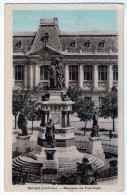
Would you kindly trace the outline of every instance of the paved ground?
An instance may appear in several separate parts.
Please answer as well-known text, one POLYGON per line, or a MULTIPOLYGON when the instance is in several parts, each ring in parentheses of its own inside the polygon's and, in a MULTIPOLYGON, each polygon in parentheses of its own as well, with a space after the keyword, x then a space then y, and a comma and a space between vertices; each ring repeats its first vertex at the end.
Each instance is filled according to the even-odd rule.
MULTIPOLYGON (((89 137, 91 132, 90 130, 92 127, 92 121, 88 122, 87 125, 88 131, 85 132, 85 137, 84 134, 84 124, 86 124, 77 117, 76 118, 76 114, 74 114, 73 116, 72 114, 71 124, 74 128, 74 131, 76 136, 76 140, 81 140, 81 141, 85 140, 87 141, 89 137)), ((114 138, 110 139, 109 136, 109 132, 108 130, 111 130, 112 128, 112 119, 107 119, 99 118, 99 128, 102 128, 106 129, 108 131, 101 132, 98 133, 101 135, 101 136, 103 140, 104 141, 108 143, 111 143, 116 145, 118 144, 117 142, 117 138, 114 138)), ((31 140, 35 141, 37 140, 38 128, 39 126, 40 128, 40 121, 34 121, 34 132, 32 136, 31 135, 31 140)), ((30 134, 31 133, 33 132, 31 130, 32 126, 32 122, 30 121, 28 121, 27 126, 30 134)), ((116 119, 115 124, 115 132, 117 133, 118 128, 117 127, 118 122, 116 119)), ((14 118, 13 120, 13 130, 14 128, 14 118)), ((15 141, 15 135, 14 137, 14 143, 15 141)))
POLYGON ((97 185, 117 185, 118 183, 118 178, 111 178, 111 179, 99 181, 98 180, 97 185))

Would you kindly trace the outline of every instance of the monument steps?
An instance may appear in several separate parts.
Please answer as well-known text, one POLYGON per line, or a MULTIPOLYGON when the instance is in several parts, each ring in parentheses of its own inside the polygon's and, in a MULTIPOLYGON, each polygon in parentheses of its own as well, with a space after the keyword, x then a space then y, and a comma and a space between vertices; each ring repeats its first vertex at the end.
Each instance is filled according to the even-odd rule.
POLYGON ((31 164, 35 165, 42 166, 42 163, 38 163, 35 159, 35 162, 32 162, 34 160, 31 158, 29 157, 30 160, 31 159, 31 162, 29 161, 27 161, 25 160, 29 158, 27 158, 23 156, 19 156, 16 158, 23 162, 27 164, 32 163, 31 164))
POLYGON ((90 154, 89 153, 88 158, 86 155, 86 159, 87 157, 89 161, 89 164, 91 164, 94 170, 95 169, 102 168, 104 165, 105 164, 104 161, 98 158, 97 157, 90 154))
POLYGON ((22 161, 20 158, 16 157, 17 158, 13 159, 13 163, 12 166, 14 170, 16 169, 17 171, 20 167, 24 168, 22 169, 29 172, 29 173, 40 174, 40 170, 42 166, 42 162, 39 166, 39 164, 28 162, 30 163, 22 161))
POLYGON ((32 168, 37 169, 41 167, 39 166, 38 166, 30 164, 26 164, 22 162, 17 159, 15 159, 14 162, 14 164, 21 166, 25 168, 32 168))
POLYGON ((22 165, 16 164, 16 162, 13 166, 14 170, 16 167, 17 171, 21 166, 23 169, 23 170, 31 173, 39 173, 39 170, 41 169, 35 169, 35 167, 26 167, 22 165))

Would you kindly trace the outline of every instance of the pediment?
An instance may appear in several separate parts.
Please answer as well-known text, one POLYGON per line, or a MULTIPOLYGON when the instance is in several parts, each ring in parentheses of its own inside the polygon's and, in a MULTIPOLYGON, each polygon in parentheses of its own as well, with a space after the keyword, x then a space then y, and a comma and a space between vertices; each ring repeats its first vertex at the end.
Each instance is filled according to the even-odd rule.
POLYGON ((52 48, 49 46, 44 46, 40 48, 39 49, 28 54, 28 56, 35 55, 39 55, 39 60, 50 60, 53 58, 51 57, 63 55, 61 53, 53 48, 52 48))

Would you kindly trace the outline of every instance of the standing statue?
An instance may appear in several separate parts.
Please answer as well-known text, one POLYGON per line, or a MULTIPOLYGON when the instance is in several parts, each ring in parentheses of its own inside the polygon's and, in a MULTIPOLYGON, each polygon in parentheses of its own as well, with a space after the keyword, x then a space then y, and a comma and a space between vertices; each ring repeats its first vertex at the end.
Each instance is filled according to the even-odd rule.
POLYGON ((95 137, 99 136, 99 132, 98 119, 98 115, 97 111, 94 111, 93 118, 93 125, 92 130, 91 137, 95 137))
POLYGON ((51 62, 51 64, 49 68, 49 76, 50 84, 50 88, 56 88, 56 66, 54 62, 51 62))
POLYGON ((54 124, 52 123, 52 119, 49 119, 49 120, 46 127, 46 132, 45 136, 47 143, 48 146, 53 148, 54 147, 55 133, 56 132, 54 124))
POLYGON ((17 125, 18 123, 19 130, 20 128, 22 132, 23 133, 18 135, 25 136, 29 134, 27 132, 27 128, 26 124, 27 126, 27 122, 24 112, 23 114, 23 110, 22 109, 19 115, 17 125))
POLYGON ((56 73, 57 83, 57 87, 58 89, 62 89, 64 85, 64 81, 63 70, 63 65, 60 59, 58 58, 57 57, 55 62, 56 66, 56 73))

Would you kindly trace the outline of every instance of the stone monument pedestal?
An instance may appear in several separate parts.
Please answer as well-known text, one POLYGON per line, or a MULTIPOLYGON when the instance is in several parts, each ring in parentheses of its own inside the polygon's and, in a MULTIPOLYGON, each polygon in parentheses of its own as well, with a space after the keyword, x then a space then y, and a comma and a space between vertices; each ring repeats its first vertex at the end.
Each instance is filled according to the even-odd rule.
POLYGON ((43 166, 42 170, 47 169, 53 169, 57 170, 59 166, 58 165, 58 161, 56 157, 56 148, 49 148, 47 147, 44 149, 45 153, 45 160, 43 162, 43 166))
POLYGON ((20 135, 19 134, 16 138, 17 142, 17 152, 22 153, 29 152, 30 151, 30 147, 29 140, 31 136, 29 135, 24 136, 20 135))
POLYGON ((105 157, 102 146, 102 141, 101 137, 97 136, 98 137, 90 137, 89 140, 88 149, 88 153, 89 153, 101 159, 102 160, 106 159, 105 158, 105 157))

